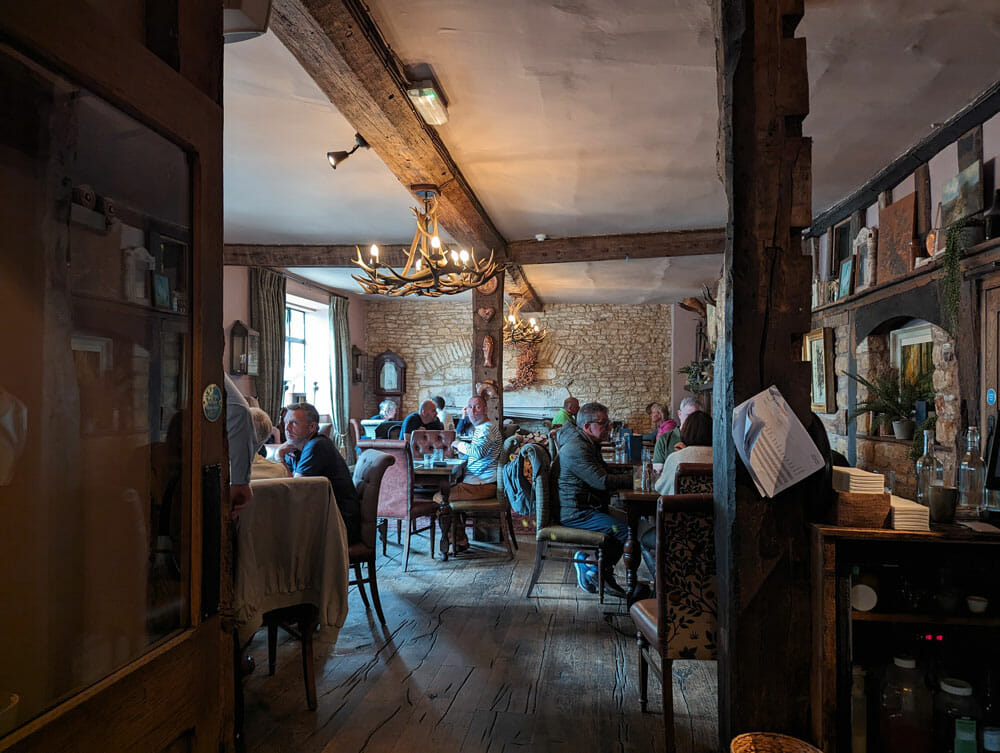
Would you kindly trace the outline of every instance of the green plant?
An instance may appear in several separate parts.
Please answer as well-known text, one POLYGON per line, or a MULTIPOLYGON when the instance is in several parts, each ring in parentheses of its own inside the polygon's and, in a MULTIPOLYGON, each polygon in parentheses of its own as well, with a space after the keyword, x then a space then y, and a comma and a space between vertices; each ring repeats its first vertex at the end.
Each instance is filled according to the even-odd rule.
POLYGON ((713 377, 713 360, 707 357, 706 359, 696 360, 685 366, 678 369, 678 373, 683 374, 686 376, 688 390, 694 392, 696 387, 710 383, 713 377))
POLYGON ((888 375, 873 377, 871 381, 854 373, 844 372, 847 376, 866 388, 868 393, 865 399, 857 402, 855 408, 848 414, 848 421, 854 421, 859 416, 869 412, 881 414, 889 420, 901 420, 909 418, 915 401, 918 397, 918 387, 908 382, 901 382, 898 371, 892 370, 888 375))
POLYGON ((957 337, 962 278, 961 267, 961 258, 965 248, 963 229, 977 225, 982 221, 967 217, 950 225, 947 230, 945 247, 942 264, 943 275, 941 279, 941 298, 943 319, 949 331, 953 337, 957 337))

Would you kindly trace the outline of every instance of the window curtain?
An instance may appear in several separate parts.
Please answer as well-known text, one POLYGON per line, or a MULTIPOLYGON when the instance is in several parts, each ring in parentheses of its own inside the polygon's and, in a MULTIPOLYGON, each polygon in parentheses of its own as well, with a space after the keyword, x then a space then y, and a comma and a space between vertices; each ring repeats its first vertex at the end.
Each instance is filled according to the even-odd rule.
POLYGON ((275 423, 279 421, 284 389, 285 313, 286 279, 281 275, 263 267, 250 267, 250 312, 251 326, 260 333, 259 348, 259 369, 256 383, 259 405, 275 423))
POLYGON ((354 448, 348 440, 351 380, 350 364, 351 348, 348 313, 349 301, 344 297, 335 295, 330 298, 329 312, 330 320, 330 366, 332 405, 332 431, 334 440, 349 465, 355 462, 354 448))

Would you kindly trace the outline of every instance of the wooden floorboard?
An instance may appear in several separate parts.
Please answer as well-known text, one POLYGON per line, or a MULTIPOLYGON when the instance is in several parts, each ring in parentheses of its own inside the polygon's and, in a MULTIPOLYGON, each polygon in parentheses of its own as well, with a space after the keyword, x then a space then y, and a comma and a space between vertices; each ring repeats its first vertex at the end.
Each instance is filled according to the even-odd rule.
MULTIPOLYGON (((298 642, 280 633, 276 673, 267 677, 266 632, 260 630, 248 649, 258 668, 245 681, 246 716, 245 737, 247 753, 414 753, 448 751, 495 753, 610 751, 643 753, 665 751, 661 714, 639 712, 634 628, 619 599, 607 598, 605 605, 577 588, 572 564, 549 562, 531 600, 522 597, 534 561, 534 541, 522 538, 516 559, 511 563, 502 547, 475 544, 471 553, 445 562, 427 557, 427 538, 417 537, 407 574, 401 571, 401 548, 390 541, 387 556, 378 558, 378 580, 388 627, 381 627, 352 588, 347 621, 335 644, 318 634, 315 643, 318 707, 314 713, 306 709, 298 642)), ((673 673, 677 753, 717 752, 716 663, 677 661, 673 673)), ((649 708, 660 708, 660 687, 651 676, 649 708)))

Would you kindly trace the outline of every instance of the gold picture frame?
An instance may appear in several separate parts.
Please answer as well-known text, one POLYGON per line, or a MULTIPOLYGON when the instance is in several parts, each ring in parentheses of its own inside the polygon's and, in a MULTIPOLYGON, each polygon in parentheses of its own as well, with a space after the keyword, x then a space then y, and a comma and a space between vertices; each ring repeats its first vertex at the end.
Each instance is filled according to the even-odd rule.
POLYGON ((836 384, 834 372, 834 362, 835 356, 834 347, 833 328, 823 327, 810 332, 805 336, 803 346, 803 358, 811 364, 810 392, 811 396, 811 409, 817 413, 834 413, 836 409, 836 384))

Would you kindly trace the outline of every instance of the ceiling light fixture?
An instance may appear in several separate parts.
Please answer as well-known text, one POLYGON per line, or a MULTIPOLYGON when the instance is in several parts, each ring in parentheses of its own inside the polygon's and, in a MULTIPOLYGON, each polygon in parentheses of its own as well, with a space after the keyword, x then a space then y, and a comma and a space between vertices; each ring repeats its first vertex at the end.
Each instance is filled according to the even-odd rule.
POLYGON ((361 250, 357 247, 357 258, 353 261, 363 270, 364 276, 351 275, 368 293, 393 296, 420 295, 431 297, 455 294, 482 285, 499 271, 500 266, 495 263, 493 253, 484 261, 477 260, 474 251, 446 247, 439 237, 437 214, 439 190, 435 185, 411 185, 411 191, 423 200, 423 211, 413 207, 416 223, 416 230, 402 273, 398 272, 380 259, 380 248, 374 244, 370 247, 367 263, 362 257, 361 250))
POLYGON ((504 341, 511 344, 525 344, 534 345, 540 343, 547 333, 538 323, 535 317, 531 317, 526 321, 522 320, 519 313, 526 300, 523 296, 511 296, 511 301, 508 305, 508 314, 503 325, 504 341))
POLYGON ((447 103, 438 88, 435 81, 429 79, 408 84, 407 94, 412 104, 427 124, 434 125, 442 125, 448 122, 447 103))
POLYGON ((371 148, 366 141, 359 133, 355 133, 355 145, 350 151, 335 151, 327 153, 327 158, 332 168, 335 169, 352 154, 360 148, 371 148))

